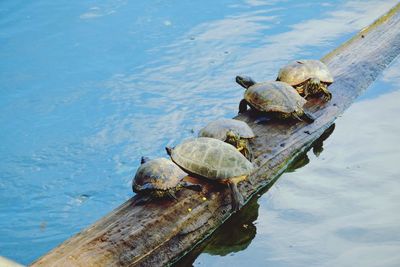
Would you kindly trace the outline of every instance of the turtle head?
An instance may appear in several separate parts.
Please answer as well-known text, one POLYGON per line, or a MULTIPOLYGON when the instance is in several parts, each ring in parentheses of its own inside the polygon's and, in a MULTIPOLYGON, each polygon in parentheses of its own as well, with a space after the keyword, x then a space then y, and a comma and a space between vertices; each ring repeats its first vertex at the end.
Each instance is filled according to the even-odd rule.
POLYGON ((236 76, 236 79, 235 79, 238 84, 247 89, 248 88, 256 83, 251 77, 247 76, 238 76, 240 75, 236 76))
POLYGON ((141 159, 141 164, 143 164, 149 161, 151 159, 148 157, 142 156, 141 159))
POLYGON ((173 149, 174 148, 169 147, 165 147, 166 151, 169 156, 171 156, 173 149))
POLYGON ((299 109, 292 113, 292 115, 293 117, 301 121, 303 121, 307 123, 313 123, 315 120, 316 119, 315 116, 308 112, 301 109, 299 109))
POLYGON ((231 130, 229 130, 228 132, 227 130, 226 137, 226 142, 230 144, 231 144, 236 147, 240 139, 240 138, 239 134, 238 134, 231 130))

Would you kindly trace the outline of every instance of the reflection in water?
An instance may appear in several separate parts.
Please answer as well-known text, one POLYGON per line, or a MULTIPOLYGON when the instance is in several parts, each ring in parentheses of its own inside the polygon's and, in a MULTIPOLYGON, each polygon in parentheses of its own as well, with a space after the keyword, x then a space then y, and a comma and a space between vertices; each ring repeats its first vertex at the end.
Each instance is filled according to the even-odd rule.
MULTIPOLYGON (((207 239, 182 258, 179 262, 175 263, 174 266, 190 266, 201 253, 206 253, 210 255, 226 256, 231 253, 235 253, 246 249, 250 244, 256 235, 256 227, 255 222, 258 218, 258 214, 259 206, 258 202, 260 197, 272 187, 273 183, 272 183, 259 192, 237 213, 231 217, 222 225, 207 239)), ((331 135, 335 128, 335 124, 333 124, 315 141, 311 145, 308 150, 297 157, 290 165, 285 172, 293 172, 309 163, 309 159, 307 153, 312 147, 313 151, 317 146, 318 156, 323 150, 323 142, 331 135)))
POLYGON ((224 225, 219 228, 211 238, 207 245, 203 251, 211 255, 219 255, 224 256, 232 252, 237 252, 246 249, 247 247, 255 236, 256 232, 256 227, 254 223, 258 216, 258 210, 259 206, 256 198, 250 201, 246 208, 242 210, 230 218, 224 225))
MULTIPOLYGON (((318 58, 339 44, 352 33, 367 25, 395 4, 395 0, 341 1, 326 3, 315 1, 266 1, 262 0, 192 1, 76 1, 72 4, 65 0, 54 1, 43 0, 39 1, 0 1, 0 18, 1 38, 8 41, 0 43, 0 83, 2 87, 0 102, 0 171, 0 250, 2 254, 26 264, 110 211, 131 196, 130 181, 142 155, 165 156, 164 145, 176 144, 213 119, 234 116, 243 93, 232 79, 238 74, 251 74, 257 80, 273 79, 279 66, 295 58, 318 58)), ((393 73, 387 79, 394 80, 393 73)))
POLYGON ((302 152, 302 154, 298 156, 298 157, 294 162, 289 165, 286 171, 287 172, 293 172, 297 169, 301 168, 307 165, 310 161, 308 156, 305 152, 304 155, 302 152))
POLYGON ((333 132, 335 128, 335 124, 332 124, 328 129, 324 131, 324 132, 318 139, 314 141, 311 145, 305 152, 300 154, 288 167, 285 171, 286 172, 293 172, 297 169, 301 168, 308 164, 310 161, 309 157, 308 157, 307 153, 311 148, 314 154, 314 155, 318 157, 323 151, 323 143, 333 132))
POLYGON ((335 128, 335 124, 332 124, 316 141, 312 144, 312 149, 315 156, 318 157, 323 151, 323 141, 325 141, 333 132, 335 128))
POLYGON ((210 255, 214 255, 225 256, 231 253, 241 251, 247 248, 255 236, 256 234, 256 227, 253 222, 258 218, 258 210, 259 206, 258 202, 258 198, 255 197, 249 201, 249 203, 242 209, 231 217, 222 225, 206 240, 197 246, 174 265, 175 267, 182 266, 191 266, 200 253, 206 253, 210 255))

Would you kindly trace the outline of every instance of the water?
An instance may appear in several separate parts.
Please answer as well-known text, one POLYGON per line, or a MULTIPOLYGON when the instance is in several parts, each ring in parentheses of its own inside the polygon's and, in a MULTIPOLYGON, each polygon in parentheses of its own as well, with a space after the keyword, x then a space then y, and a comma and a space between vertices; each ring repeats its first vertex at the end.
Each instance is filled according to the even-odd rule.
MULTIPOLYGON (((207 122, 220 117, 234 117, 242 92, 233 82, 235 74, 251 74, 256 80, 273 79, 280 65, 294 58, 321 57, 392 7, 397 1, 339 1, 335 2, 265 1, 202 1, 197 3, 177 1, 88 1, 81 3, 45 1, 28 2, 19 0, 0 2, 0 141, 0 254, 27 264, 116 207, 131 196, 130 182, 142 155, 165 156, 164 146, 178 143, 182 139, 191 136, 207 122)), ((399 81, 398 62, 388 70, 380 83, 375 85, 339 120, 332 135, 324 144, 324 150, 318 158, 310 152, 308 165, 282 177, 274 187, 258 199, 248 213, 247 234, 234 251, 229 248, 234 241, 228 242, 223 253, 208 248, 194 261, 194 265, 218 265, 226 262, 235 265, 246 263, 301 266, 313 264, 349 265, 358 259, 373 266, 375 259, 385 259, 389 264, 399 260, 392 251, 398 249, 398 225, 394 211, 399 198, 394 177, 400 172, 395 163, 398 158, 396 111, 399 97, 395 81, 399 81), (367 226, 356 223, 371 222, 367 226)))

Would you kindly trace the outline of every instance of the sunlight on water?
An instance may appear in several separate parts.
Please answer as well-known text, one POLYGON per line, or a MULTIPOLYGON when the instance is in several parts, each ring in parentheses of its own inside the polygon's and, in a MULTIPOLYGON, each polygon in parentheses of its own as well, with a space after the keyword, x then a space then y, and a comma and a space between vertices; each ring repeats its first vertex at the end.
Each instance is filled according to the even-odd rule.
MULTIPOLYGON (((235 84, 233 78, 238 74, 249 74, 257 80, 273 79, 280 65, 294 58, 319 58, 387 11, 397 1, 347 1, 329 2, 238 0, 188 2, 182 1, 141 1, 112 0, 72 3, 65 1, 25 1, 17 0, 0 2, 0 79, 2 96, 0 100, 0 139, 0 254, 24 263, 29 263, 72 235, 95 221, 132 196, 130 182, 142 155, 165 156, 164 146, 176 144, 184 138, 194 135, 206 123, 217 118, 234 116, 243 91, 235 84)), ((331 169, 323 168, 316 177, 331 174, 342 175, 343 165, 332 160, 331 169)), ((267 242, 268 238, 254 234, 254 242, 245 237, 240 247, 250 252, 254 243, 267 242)), ((392 68, 385 73, 384 81, 398 80, 398 73, 392 68)), ((375 100, 381 91, 390 92, 392 88, 374 89, 365 98, 375 100)), ((261 201, 260 213, 272 213, 265 210, 264 199, 276 194, 269 192, 261 201)), ((258 224, 273 224, 275 220, 258 216, 258 224)), ((361 162, 360 155, 347 154, 342 160, 351 158, 361 162)), ((373 119, 369 112, 360 114, 370 123, 373 119)), ((337 234, 346 236, 349 232, 347 227, 337 234)), ((311 158, 312 164, 318 164, 320 158, 311 158)), ((341 153, 350 150, 342 144, 341 153)), ((339 133, 343 116, 334 135, 339 133)), ((372 124, 363 130, 372 132, 372 124)), ((268 252, 271 258, 281 256, 268 252)), ((291 214, 291 208, 287 208, 286 214, 291 214)), ((395 129, 388 124, 385 129, 395 129)), ((374 154, 387 154, 383 151, 374 154)))

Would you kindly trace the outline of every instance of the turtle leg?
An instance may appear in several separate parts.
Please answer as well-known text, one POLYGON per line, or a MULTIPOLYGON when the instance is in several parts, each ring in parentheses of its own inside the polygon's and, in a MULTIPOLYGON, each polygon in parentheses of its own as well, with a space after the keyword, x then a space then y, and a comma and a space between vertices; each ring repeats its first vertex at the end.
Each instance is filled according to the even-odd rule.
POLYGON ((321 93, 322 91, 323 96, 324 97, 322 97, 325 102, 327 102, 331 100, 332 96, 331 92, 328 91, 327 86, 326 84, 322 83, 321 82, 320 89, 321 93))
POLYGON ((231 192, 232 210, 234 212, 238 211, 244 204, 244 200, 243 197, 239 191, 237 187, 237 184, 241 181, 245 180, 246 178, 246 176, 237 176, 239 177, 234 177, 230 179, 229 178, 228 184, 231 192))
POLYGON ((275 112, 271 113, 271 116, 273 116, 273 118, 280 120, 286 120, 294 118, 299 119, 292 113, 296 113, 295 112, 291 113, 275 112))
POLYGON ((166 195, 171 198, 175 200, 176 201, 178 201, 178 199, 176 195, 175 194, 175 190, 167 190, 167 191, 166 195))
POLYGON ((299 116, 296 112, 292 112, 294 113, 291 113, 291 116, 296 119, 300 121, 305 121, 300 117, 302 116, 299 116))
POLYGON ((239 113, 238 111, 239 115, 241 113, 245 113, 243 112, 247 111, 248 106, 248 102, 244 99, 242 99, 239 104, 239 113))
POLYGON ((151 196, 143 196, 141 197, 135 201, 134 202, 133 204, 136 206, 138 206, 143 205, 147 203, 151 200, 151 196))
POLYGON ((276 116, 280 119, 284 120, 288 119, 292 117, 291 114, 287 113, 283 113, 279 112, 281 113, 276 113, 276 116))
POLYGON ((295 87, 296 91, 300 94, 298 95, 304 96, 305 92, 305 85, 303 84, 301 85, 299 85, 295 87))
POLYGON ((178 200, 175 194, 175 193, 177 189, 175 188, 168 188, 170 189, 162 190, 157 190, 149 191, 149 192, 152 197, 159 198, 167 198, 174 199, 176 201, 178 200))
POLYGON ((186 181, 183 181, 179 183, 178 188, 185 188, 195 191, 199 192, 202 191, 202 185, 198 184, 194 184, 186 181))

